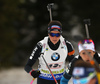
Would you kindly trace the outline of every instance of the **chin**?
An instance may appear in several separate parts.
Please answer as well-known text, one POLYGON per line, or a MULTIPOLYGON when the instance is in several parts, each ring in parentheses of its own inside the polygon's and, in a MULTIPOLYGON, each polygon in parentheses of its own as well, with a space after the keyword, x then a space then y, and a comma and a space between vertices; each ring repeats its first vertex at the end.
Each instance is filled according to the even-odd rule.
POLYGON ((56 44, 58 42, 53 42, 53 44, 56 44))
POLYGON ((55 44, 57 43, 52 43, 55 44))

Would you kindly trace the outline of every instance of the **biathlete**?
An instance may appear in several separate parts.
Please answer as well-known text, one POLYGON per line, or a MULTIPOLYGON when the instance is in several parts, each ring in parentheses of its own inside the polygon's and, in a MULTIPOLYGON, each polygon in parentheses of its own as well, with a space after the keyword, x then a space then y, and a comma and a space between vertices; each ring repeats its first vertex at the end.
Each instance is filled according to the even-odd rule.
POLYGON ((58 21, 51 21, 48 25, 48 36, 44 37, 44 39, 38 42, 31 55, 28 60, 27 64, 25 66, 25 70, 28 74, 29 72, 33 78, 37 78, 37 84, 55 84, 54 78, 52 76, 48 68, 47 67, 45 62, 41 56, 41 53, 43 53, 43 57, 44 57, 54 76, 58 83, 59 84, 60 84, 60 80, 63 75, 63 74, 65 70, 65 65, 66 59, 70 62, 74 57, 74 50, 72 44, 68 41, 62 36, 62 24, 58 21), (36 61, 37 60, 39 59, 39 61, 38 70, 34 70, 32 67, 36 61))

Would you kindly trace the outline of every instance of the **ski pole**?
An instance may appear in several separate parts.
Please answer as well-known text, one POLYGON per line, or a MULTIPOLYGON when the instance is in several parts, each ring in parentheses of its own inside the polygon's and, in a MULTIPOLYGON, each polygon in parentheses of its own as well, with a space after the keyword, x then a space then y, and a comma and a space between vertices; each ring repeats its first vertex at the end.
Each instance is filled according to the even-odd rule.
POLYGON ((90 19, 85 19, 82 21, 84 21, 86 32, 87 38, 91 37, 89 35, 89 33, 88 26, 92 25, 90 23, 90 19))
MULTIPOLYGON (((52 21, 52 14, 51 9, 54 4, 55 3, 51 3, 47 5, 47 8, 50 14, 50 21, 52 21)), ((46 64, 50 72, 56 83, 57 84, 58 84, 57 81, 54 76, 49 67, 46 61, 43 56, 42 57, 46 64)), ((35 79, 34 77, 30 84, 32 84, 35 79)))
MULTIPOLYGON (((58 84, 57 80, 55 78, 51 70, 44 57, 43 58, 44 53, 41 53, 41 57, 42 57, 45 63, 51 74, 56 84, 58 84)), ((30 84, 32 84, 35 79, 34 77, 30 84)))
POLYGON ((56 84, 58 84, 58 83, 53 74, 51 70, 46 61, 44 57, 43 58, 44 53, 41 53, 41 55, 45 63, 51 74, 56 84))
POLYGON ((52 21, 52 14, 51 10, 53 5, 55 4, 53 3, 51 3, 47 5, 47 8, 50 14, 50 21, 52 21))
POLYGON ((30 84, 32 84, 35 79, 36 78, 33 78, 30 84))

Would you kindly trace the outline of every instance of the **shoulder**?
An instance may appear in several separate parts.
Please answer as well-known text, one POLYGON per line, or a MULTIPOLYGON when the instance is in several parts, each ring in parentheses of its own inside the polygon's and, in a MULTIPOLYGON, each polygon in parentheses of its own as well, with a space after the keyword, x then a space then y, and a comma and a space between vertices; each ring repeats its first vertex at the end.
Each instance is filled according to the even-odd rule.
POLYGON ((71 42, 65 39, 65 43, 72 46, 71 42))
POLYGON ((68 54, 69 56, 74 54, 75 52, 75 51, 72 44, 71 45, 71 41, 70 43, 69 41, 65 39, 65 42, 68 50, 68 54))
POLYGON ((96 53, 98 54, 98 57, 100 57, 100 53, 96 53))
POLYGON ((77 57, 76 55, 68 65, 66 68, 66 73, 71 74, 72 74, 72 72, 75 62, 79 59, 79 55, 77 55, 77 57))
POLYGON ((44 37, 44 39, 40 40, 39 43, 44 44, 45 42, 46 44, 48 40, 48 36, 44 37))
POLYGON ((73 50, 73 46, 71 42, 65 39, 66 46, 69 48, 72 48, 73 50))
POLYGON ((79 59, 79 55, 76 55, 68 65, 70 66, 71 65, 77 60, 79 59))
POLYGON ((98 57, 99 58, 100 57, 100 53, 97 53, 97 51, 94 55, 94 57, 98 57))
POLYGON ((66 68, 66 73, 72 75, 73 68, 75 63, 78 59, 78 55, 74 57, 71 61, 71 63, 70 61, 66 68))
POLYGON ((79 55, 77 55, 72 59, 71 63, 73 63, 77 60, 79 59, 79 55))
POLYGON ((77 55, 76 54, 75 59, 78 59, 79 57, 79 55, 77 55))
POLYGON ((100 64, 100 60, 99 62, 100 58, 100 53, 98 53, 96 52, 94 56, 95 60, 100 64))
POLYGON ((37 44, 37 46, 41 48, 42 47, 42 43, 39 41, 37 44))
POLYGON ((73 63, 79 59, 79 55, 76 55, 68 65, 70 67, 72 64, 73 66, 73 63))

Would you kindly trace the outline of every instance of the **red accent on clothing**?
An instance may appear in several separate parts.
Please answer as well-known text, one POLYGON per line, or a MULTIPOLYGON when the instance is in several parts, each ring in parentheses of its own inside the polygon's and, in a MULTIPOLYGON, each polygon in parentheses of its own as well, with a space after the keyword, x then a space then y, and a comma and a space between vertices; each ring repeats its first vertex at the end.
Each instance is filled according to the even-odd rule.
POLYGON ((28 73, 30 73, 31 76, 31 72, 35 70, 34 69, 28 73))
POLYGON ((69 57, 70 56, 74 54, 76 52, 74 50, 68 53, 69 57))

